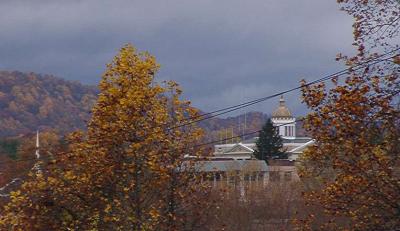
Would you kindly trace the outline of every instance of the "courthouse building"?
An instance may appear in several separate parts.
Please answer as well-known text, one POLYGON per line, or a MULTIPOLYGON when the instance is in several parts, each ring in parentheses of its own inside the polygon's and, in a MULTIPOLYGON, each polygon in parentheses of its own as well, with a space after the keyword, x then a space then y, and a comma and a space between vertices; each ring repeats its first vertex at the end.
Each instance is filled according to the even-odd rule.
MULTIPOLYGON (((282 96, 279 101, 279 105, 272 113, 271 120, 274 126, 278 127, 279 134, 282 138, 283 142, 283 151, 287 153, 289 160, 296 160, 298 157, 304 150, 306 148, 314 143, 313 139, 309 137, 300 137, 296 136, 296 119, 292 115, 292 114, 285 104, 285 101, 282 96)), ((253 159, 253 154, 256 147, 256 143, 258 136, 253 138, 247 139, 237 143, 223 144, 219 144, 214 146, 214 158, 230 158, 238 160, 244 160, 253 159)))

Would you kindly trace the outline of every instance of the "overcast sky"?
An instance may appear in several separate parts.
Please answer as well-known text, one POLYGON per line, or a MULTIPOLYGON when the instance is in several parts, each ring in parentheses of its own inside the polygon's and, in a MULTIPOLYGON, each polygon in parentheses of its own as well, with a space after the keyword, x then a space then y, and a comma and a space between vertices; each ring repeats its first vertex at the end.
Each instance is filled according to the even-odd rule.
MULTIPOLYGON (((344 66, 334 60, 337 53, 342 52, 348 54, 353 53, 351 18, 339 10, 336 0, 201 0, 194 1, 184 0, 161 0, 157 1, 115 0, 111 1, 91 0, 75 0, 61 1, 49 0, 21 1, 1 0, 0 5, 0 69, 9 70, 31 71, 43 74, 52 74, 68 80, 77 80, 86 84, 97 84, 105 66, 125 43, 131 43, 140 50, 148 51, 156 57, 161 66, 161 70, 157 76, 158 80, 172 79, 182 85, 186 98, 190 99, 195 106, 205 111, 210 111, 268 95, 297 86, 302 78, 312 80, 340 69, 344 66)), ((300 94, 296 92, 285 96, 290 109, 297 115, 302 115, 306 111, 299 98, 300 94)), ((252 106, 248 111, 262 111, 269 114, 277 104, 277 99, 252 106)))

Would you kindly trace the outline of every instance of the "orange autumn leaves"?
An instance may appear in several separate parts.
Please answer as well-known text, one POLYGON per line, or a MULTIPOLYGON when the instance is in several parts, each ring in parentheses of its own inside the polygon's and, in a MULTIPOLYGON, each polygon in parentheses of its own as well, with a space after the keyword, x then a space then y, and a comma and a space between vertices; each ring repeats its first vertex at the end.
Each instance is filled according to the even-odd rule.
POLYGON ((303 155, 300 173, 307 184, 305 196, 309 203, 323 206, 327 215, 333 217, 321 226, 311 227, 326 230, 392 230, 400 225, 399 213, 400 207, 400 183, 399 166, 400 146, 398 140, 400 136, 400 114, 397 102, 399 91, 399 73, 396 64, 382 64, 374 68, 351 72, 344 82, 332 81, 332 86, 329 90, 324 84, 313 86, 305 86, 302 91, 304 101, 312 111, 305 119, 305 128, 316 141, 316 145, 308 149, 303 155))
MULTIPOLYGON (((305 180, 317 181, 319 186, 309 188, 306 197, 310 201, 321 205, 327 213, 335 217, 345 217, 349 219, 338 227, 345 229, 375 230, 379 227, 393 228, 399 225, 398 213, 400 197, 400 177, 398 173, 400 148, 398 141, 400 134, 400 114, 395 101, 397 87, 393 83, 397 78, 387 78, 379 84, 374 83, 376 78, 362 78, 355 74, 340 85, 334 81, 332 89, 327 90, 323 84, 303 88, 303 100, 314 111, 306 117, 305 126, 307 130, 316 141, 316 145, 304 153, 302 157, 303 163, 301 174, 305 180)), ((394 73, 388 73, 391 77, 394 73)))
MULTIPOLYGON (((322 207, 329 219, 321 225, 317 225, 318 216, 314 213, 299 226, 300 230, 320 229, 325 230, 396 230, 400 225, 399 213, 400 209, 400 163, 399 159, 400 151, 399 139, 400 135, 400 113, 398 103, 400 90, 399 65, 398 49, 385 61, 351 70, 345 80, 334 78, 331 83, 308 86, 303 81, 302 99, 312 111, 305 119, 305 128, 316 141, 316 145, 308 149, 302 156, 300 173, 305 183, 305 197, 309 203, 322 207)), ((382 51, 396 50, 397 46, 393 43, 398 37, 398 28, 400 21, 400 4, 397 0, 375 1, 365 1, 348 0, 338 1, 346 12, 354 18, 354 44, 359 52, 353 57, 338 55, 337 60, 342 60, 347 66, 351 67, 373 59, 382 51)))
POLYGON ((175 82, 167 82, 162 86, 154 81, 154 74, 160 69, 154 57, 146 53, 138 53, 132 45, 126 45, 108 66, 99 85, 100 93, 97 102, 92 110, 92 117, 88 124, 88 133, 78 132, 69 135, 69 146, 63 155, 58 155, 55 161, 40 174, 32 175, 15 194, 11 203, 6 206, 5 213, 0 216, 0 226, 5 229, 38 230, 52 229, 85 230, 177 230, 196 225, 201 221, 202 208, 207 204, 203 197, 207 196, 208 186, 201 183, 199 178, 193 174, 191 162, 185 162, 186 172, 180 169, 184 164, 184 155, 188 153, 195 156, 201 155, 201 150, 193 148, 193 144, 199 141, 203 132, 194 125, 179 127, 175 126, 197 115, 197 111, 190 107, 190 102, 180 100, 181 91, 175 82), (194 219, 193 214, 199 215, 194 219))

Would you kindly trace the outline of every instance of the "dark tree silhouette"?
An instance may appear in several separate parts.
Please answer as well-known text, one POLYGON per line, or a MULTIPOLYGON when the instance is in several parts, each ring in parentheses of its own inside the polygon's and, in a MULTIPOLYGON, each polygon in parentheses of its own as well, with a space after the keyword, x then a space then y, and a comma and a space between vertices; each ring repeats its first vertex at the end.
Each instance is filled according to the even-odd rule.
POLYGON ((282 150, 283 145, 282 143, 282 139, 279 134, 277 128, 273 126, 271 119, 268 119, 264 125, 262 129, 259 134, 259 138, 256 143, 257 149, 254 153, 255 157, 258 159, 267 161, 272 158, 284 158, 284 153, 282 150))

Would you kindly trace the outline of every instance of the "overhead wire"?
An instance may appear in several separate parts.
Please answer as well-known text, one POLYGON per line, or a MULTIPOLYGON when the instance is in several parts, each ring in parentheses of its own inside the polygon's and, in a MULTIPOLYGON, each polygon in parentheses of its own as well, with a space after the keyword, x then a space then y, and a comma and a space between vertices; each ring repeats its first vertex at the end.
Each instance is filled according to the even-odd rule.
MULTIPOLYGON (((381 62, 387 61, 397 56, 399 54, 382 59, 381 58, 398 50, 400 50, 400 46, 399 48, 393 50, 385 53, 374 58, 346 69, 325 76, 316 80, 310 82, 306 84, 283 91, 264 97, 254 100, 228 107, 217 110, 192 117, 190 117, 187 119, 201 118, 196 120, 191 121, 171 127, 167 128, 167 130, 170 130, 190 125, 202 121, 213 118, 220 115, 224 114, 244 108, 279 96, 302 88, 308 86, 341 76, 347 74, 352 71, 356 71, 361 69, 365 67, 365 65, 369 66, 374 65, 381 62), (209 117, 200 118, 205 115, 210 115, 209 117), (216 112, 220 113, 214 114, 216 112)), ((252 132, 229 138, 210 142, 206 144, 210 144, 244 136, 255 134, 261 130, 257 130, 252 132)), ((23 161, 27 161, 36 160, 36 158, 25 158, 12 161, 0 161, 0 165, 2 164, 13 163, 23 161)), ((53 155, 48 157, 53 157, 58 154, 53 155)), ((196 146, 203 145, 207 145, 205 144, 200 144, 196 146)), ((151 133, 147 135, 151 135, 155 133, 151 133)))
MULTIPOLYGON (((254 104, 254 103, 258 103, 267 100, 271 97, 276 97, 293 91, 301 89, 303 87, 309 86, 317 83, 325 81, 334 77, 338 75, 341 75, 346 74, 351 71, 356 71, 362 68, 363 68, 364 65, 369 63, 373 61, 379 61, 377 62, 387 61, 387 59, 381 60, 380 58, 397 51, 400 50, 400 46, 399 48, 394 49, 383 54, 375 57, 373 58, 357 64, 353 66, 336 72, 332 74, 327 75, 318 79, 312 81, 306 84, 289 89, 269 96, 263 97, 249 101, 223 108, 198 115, 191 117, 187 118, 190 119, 194 119, 208 115, 209 115, 237 108, 242 106, 247 107, 246 105, 250 106, 254 104)), ((398 55, 394 56, 388 58, 393 58, 397 56, 398 55)))
MULTIPOLYGON (((231 139, 244 137, 246 136, 253 135, 262 131, 262 129, 258 130, 257 130, 243 134, 224 139, 215 140, 195 145, 191 148, 197 148, 201 146, 204 146, 213 144, 231 139)), ((3 193, 6 188, 17 181, 23 180, 20 177, 16 178, 15 177, 12 181, 0 188, 0 197, 8 197, 9 195, 10 194, 4 193, 3 193)), ((67 168, 63 166, 52 164, 53 165, 48 165, 45 167, 40 169, 47 170, 51 170, 51 168, 65 171, 66 170, 72 170, 71 168, 67 168)), ((304 116, 303 118, 297 119, 295 121, 277 125, 273 127, 279 127, 296 123, 305 120, 304 116)), ((387 95, 394 96, 395 96, 400 93, 400 89, 399 91, 395 91, 394 93, 387 95)), ((53 158, 53 156, 49 156, 46 158, 42 158, 38 161, 44 161, 42 160, 53 158)), ((37 160, 35 157, 34 159, 30 159, 33 160, 37 160)), ((326 112, 328 113, 332 112, 331 110, 330 112, 326 112)), ((19 160, 22 161, 22 159, 19 160)), ((26 161, 28 160, 23 160, 26 161)), ((2 163, 1 161, 0 164, 2 163)))
POLYGON ((231 112, 247 107, 251 106, 270 99, 286 94, 317 83, 323 82, 327 80, 347 74, 352 71, 356 71, 362 69, 365 65, 369 66, 374 65, 381 62, 387 61, 397 56, 397 55, 392 56, 384 59, 379 59, 400 49, 398 48, 393 50, 368 61, 358 64, 353 67, 348 68, 334 73, 323 77, 305 84, 283 91, 264 97, 254 100, 243 103, 229 107, 221 109, 200 115, 188 118, 191 119, 201 118, 196 120, 191 121, 168 128, 169 129, 173 129, 185 126, 215 117, 231 112), (374 63, 368 63, 372 61, 374 63), (204 116, 207 117, 200 118, 204 116))

